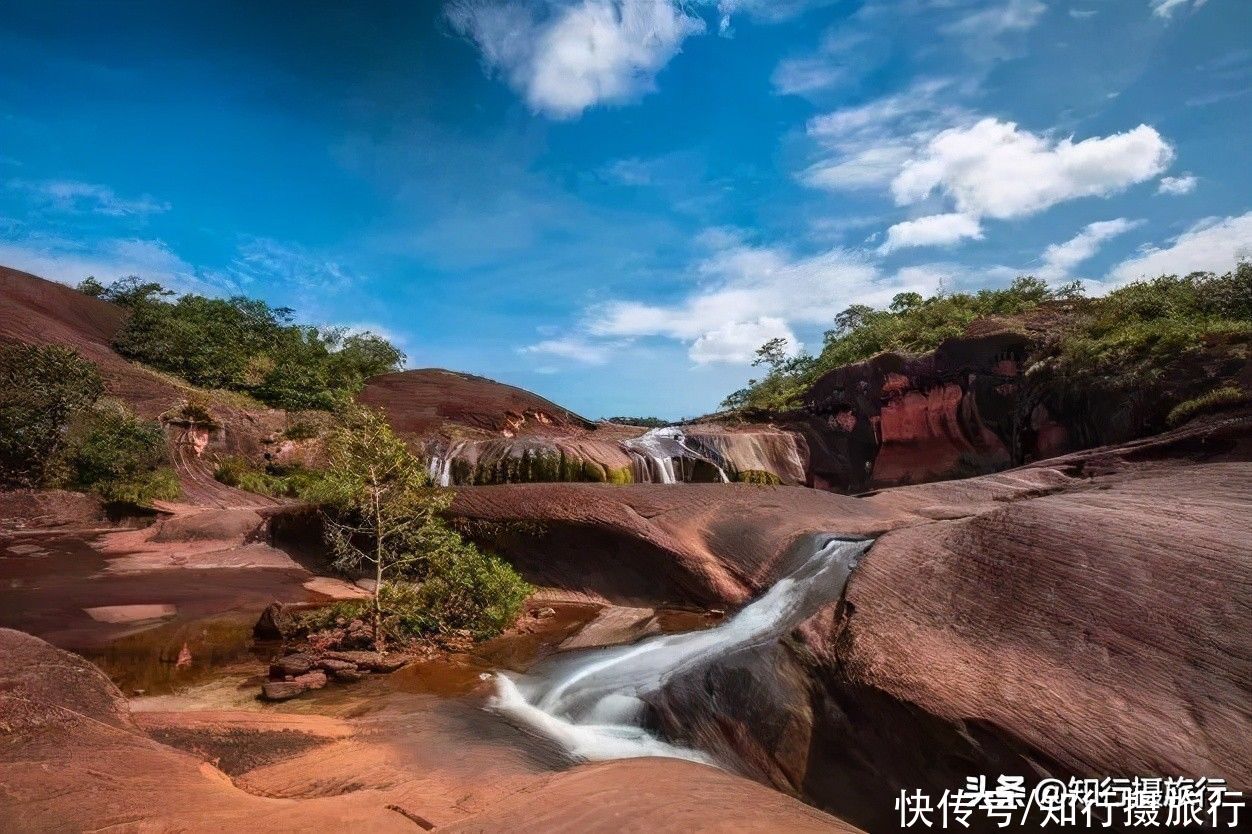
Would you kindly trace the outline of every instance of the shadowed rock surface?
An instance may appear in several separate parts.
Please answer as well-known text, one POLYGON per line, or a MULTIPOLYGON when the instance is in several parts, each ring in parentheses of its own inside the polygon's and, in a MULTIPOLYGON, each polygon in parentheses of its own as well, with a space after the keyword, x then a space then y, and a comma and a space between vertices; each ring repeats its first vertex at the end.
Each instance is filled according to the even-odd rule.
POLYGON ((1138 393, 1109 394, 1087 382, 1058 380, 1038 355, 1075 313, 1070 302, 1051 302, 1014 318, 982 318, 971 323, 963 336, 947 340, 932 352, 915 355, 885 353, 829 371, 811 386, 797 412, 774 416, 778 423, 802 435, 809 451, 808 470, 810 486, 854 493, 873 488, 970 477, 1101 445, 1122 443, 1164 431, 1170 404, 1207 392, 1225 378, 1245 390, 1252 389, 1252 363, 1240 347, 1216 344, 1203 351, 1183 353, 1163 365, 1138 393))
POLYGON ((742 654, 673 682, 655 706, 670 737, 715 752, 761 781, 792 792, 873 831, 889 824, 893 797, 901 787, 952 788, 973 772, 1096 776, 1114 774, 1212 775, 1252 785, 1252 585, 1252 419, 1213 420, 1149 440, 1081 453, 996 475, 888 490, 861 499, 797 489, 736 487, 622 487, 608 501, 602 488, 565 484, 461 491, 453 509, 480 521, 542 520, 548 529, 548 547, 502 535, 493 543, 531 575, 560 586, 616 571, 652 574, 653 592, 735 604, 764 589, 780 575, 790 547, 805 531, 881 534, 850 581, 843 601, 809 620, 790 641, 742 654))

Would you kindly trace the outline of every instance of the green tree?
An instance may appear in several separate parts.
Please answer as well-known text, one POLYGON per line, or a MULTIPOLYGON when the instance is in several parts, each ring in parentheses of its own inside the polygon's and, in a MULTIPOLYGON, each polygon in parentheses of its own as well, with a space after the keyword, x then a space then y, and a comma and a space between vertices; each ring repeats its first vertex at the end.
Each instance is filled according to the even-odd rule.
POLYGON ((146 505, 157 499, 173 499, 178 497, 180 490, 177 478, 168 466, 169 458, 164 430, 158 422, 139 418, 120 402, 104 401, 93 409, 80 414, 71 430, 65 455, 66 485, 79 490, 94 492, 106 500, 146 505))
POLYGON ((65 443, 68 429, 73 418, 93 405, 103 392, 103 385, 95 366, 69 348, 49 345, 12 344, 0 346, 0 487, 38 487, 46 483, 65 443))
POLYGON ((765 343, 755 351, 756 357, 752 362, 753 366, 765 365, 770 368, 771 372, 777 372, 788 360, 787 351, 788 340, 783 337, 774 337, 765 343))
POLYGON ((293 324, 293 310, 240 296, 218 300, 188 293, 171 302, 171 293, 157 284, 131 276, 103 288, 96 282, 82 284, 83 291, 125 306, 131 313, 113 340, 114 349, 128 358, 177 375, 194 385, 248 392, 271 405, 289 410, 332 409, 355 394, 369 377, 402 368, 405 355, 384 339, 368 332, 349 334, 345 330, 293 324))
POLYGON ((481 553, 447 525, 443 515, 451 504, 452 492, 431 486, 424 466, 391 429, 381 411, 353 405, 342 412, 341 423, 327 437, 327 462, 313 496, 322 505, 327 541, 341 570, 371 570, 375 583, 370 607, 376 647, 382 651, 385 642, 384 619, 399 617, 408 633, 465 626, 480 636, 497 631, 514 618, 530 588, 505 563, 481 553), (423 579, 421 586, 411 593, 405 580, 423 579), (388 611, 388 599, 397 610, 388 611))
POLYGON ((107 289, 104 285, 93 276, 89 276, 78 284, 76 288, 79 292, 95 298, 101 298, 106 293, 107 289))

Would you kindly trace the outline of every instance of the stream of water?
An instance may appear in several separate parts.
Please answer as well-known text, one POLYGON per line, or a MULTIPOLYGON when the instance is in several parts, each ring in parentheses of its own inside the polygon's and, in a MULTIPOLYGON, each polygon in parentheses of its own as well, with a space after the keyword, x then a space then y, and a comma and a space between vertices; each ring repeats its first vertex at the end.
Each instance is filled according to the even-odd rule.
POLYGON ((488 706, 511 720, 558 743, 575 759, 596 760, 650 756, 666 756, 709 762, 702 752, 676 746, 654 736, 647 728, 647 696, 660 690, 670 678, 738 652, 778 640, 824 606, 838 600, 855 565, 873 542, 827 535, 815 538, 811 551, 798 567, 723 624, 710 630, 658 636, 634 644, 559 655, 523 676, 496 674, 497 693, 488 706))
POLYGON ((650 431, 639 437, 624 441, 622 445, 627 449, 635 460, 634 474, 636 483, 649 483, 674 484, 680 480, 680 474, 675 465, 675 460, 705 461, 715 468, 722 483, 730 482, 724 469, 713 457, 692 447, 683 431, 676 427, 662 427, 650 431))

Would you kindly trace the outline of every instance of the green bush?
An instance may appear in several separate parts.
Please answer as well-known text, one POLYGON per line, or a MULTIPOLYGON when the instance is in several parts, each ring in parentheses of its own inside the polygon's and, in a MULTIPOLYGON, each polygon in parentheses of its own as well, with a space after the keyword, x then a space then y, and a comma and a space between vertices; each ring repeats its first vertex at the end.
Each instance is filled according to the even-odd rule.
POLYGON ((125 357, 176 375, 199 387, 245 392, 270 405, 290 410, 331 409, 352 397, 369 377, 401 368, 405 355, 384 339, 369 333, 351 334, 342 329, 322 329, 292 323, 293 311, 241 296, 218 300, 188 293, 172 301, 173 294, 155 283, 144 283, 132 276, 104 288, 92 278, 80 285, 82 291, 128 308, 130 315, 113 340, 113 347, 125 357))
POLYGON ((314 494, 321 475, 317 471, 294 465, 286 467, 271 465, 261 470, 242 456, 230 456, 220 459, 213 474, 216 480, 229 486, 258 494, 275 497, 307 498, 314 494))
POLYGON ((181 494, 178 479, 168 465, 168 453, 164 431, 159 423, 138 418, 119 403, 108 403, 82 416, 72 430, 65 458, 68 487, 94 492, 106 500, 145 505, 155 500, 173 500, 181 494))
POLYGON ((636 426, 650 428, 661 428, 671 425, 671 422, 655 417, 643 417, 616 416, 605 418, 605 422, 630 426, 636 426))
POLYGON ((58 346, 19 344, 0 345, 0 488, 35 487, 43 486, 52 478, 65 444, 71 421, 94 405, 103 392, 103 384, 94 365, 83 359, 72 349, 58 346))
POLYGON ((450 633, 462 630, 470 631, 477 640, 494 636, 514 622, 525 600, 533 590, 510 565, 497 557, 481 552, 471 544, 462 542, 460 546, 433 554, 428 563, 425 579, 413 591, 409 610, 413 616, 405 621, 426 632, 450 633))
POLYGON ((962 335, 969 324, 978 318, 1021 314, 1048 300, 1074 297, 1082 291, 1076 284, 1053 290, 1042 280, 1031 277, 1019 277, 1006 289, 939 295, 925 299, 917 293, 898 293, 887 310, 876 310, 864 305, 853 305, 835 317, 834 328, 826 333, 823 350, 816 356, 802 355, 787 357, 785 340, 775 339, 758 349, 755 365, 767 366, 768 372, 765 378, 749 380, 748 386, 726 397, 723 406, 733 409, 782 411, 798 406, 804 393, 818 377, 838 367, 854 363, 887 351, 916 354, 932 350, 945 340, 962 335))
MULTIPOLYGON (((786 343, 776 339, 760 348, 756 364, 766 366, 769 373, 728 397, 723 405, 731 409, 781 411, 799 406, 804 394, 821 375, 887 351, 914 354, 932 350, 945 340, 962 335, 972 321, 991 316, 1017 316, 1047 301, 1075 300, 1027 363, 1047 372, 1057 396, 1097 390, 1105 401, 1161 384, 1165 376, 1187 376, 1177 362, 1215 350, 1238 356, 1252 341, 1252 264, 1244 262, 1226 274, 1195 273, 1182 277, 1171 275, 1131 283, 1099 298, 1081 299, 1081 285, 1076 283, 1053 290, 1036 278, 1018 278, 1008 289, 941 295, 924 299, 916 293, 899 293, 886 311, 857 304, 838 315, 819 356, 787 356, 786 343)), ((1177 393, 1161 390, 1160 395, 1176 402, 1177 393)))
POLYGON ((311 439, 318 437, 320 432, 316 424, 310 421, 298 420, 289 425, 283 432, 284 437, 289 440, 296 441, 311 439))
POLYGON ((1182 425, 1200 414, 1252 402, 1252 394, 1233 386, 1226 386, 1180 403, 1171 410, 1167 418, 1167 423, 1171 428, 1182 425))

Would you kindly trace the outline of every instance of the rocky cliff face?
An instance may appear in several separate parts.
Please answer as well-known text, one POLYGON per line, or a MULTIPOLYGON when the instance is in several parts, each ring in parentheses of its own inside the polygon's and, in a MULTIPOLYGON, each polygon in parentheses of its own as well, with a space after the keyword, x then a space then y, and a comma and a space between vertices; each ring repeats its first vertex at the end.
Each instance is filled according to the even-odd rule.
POLYGON ((948 341, 931 353, 916 357, 887 354, 837 369, 822 377, 807 394, 803 412, 785 423, 804 436, 810 451, 809 480, 814 487, 846 492, 989 473, 1028 460, 1051 456, 1068 449, 1070 440, 1066 428, 1042 404, 1022 414, 1023 363, 1032 346, 1031 337, 1021 333, 1005 332, 948 341))
POLYGON ((708 423, 649 433, 645 428, 590 421, 528 391, 479 377, 438 369, 424 369, 384 375, 369 381, 359 401, 384 410, 395 429, 429 460, 435 481, 450 485, 488 485, 553 482, 583 482, 621 484, 672 480, 679 482, 746 481, 756 483, 805 484, 804 446, 796 434, 765 425, 726 426, 708 423), (676 431, 683 436, 678 442, 669 436, 676 431), (647 437, 664 433, 655 443, 647 437))
POLYGON ((948 340, 932 352, 916 356, 887 353, 831 371, 819 379, 805 395, 803 407, 794 413, 774 416, 775 422, 802 435, 809 451, 808 478, 813 487, 848 493, 984 474, 1086 448, 1127 441, 1164 431, 1170 405, 1212 390, 1218 380, 1236 380, 1244 390, 1252 389, 1252 365, 1240 350, 1215 345, 1211 350, 1182 353, 1156 368, 1153 378, 1125 391, 1126 383, 1101 378, 1059 379, 1046 357, 1046 344, 1055 334, 1066 311, 1045 307, 1019 320, 976 320, 962 337, 948 340))

